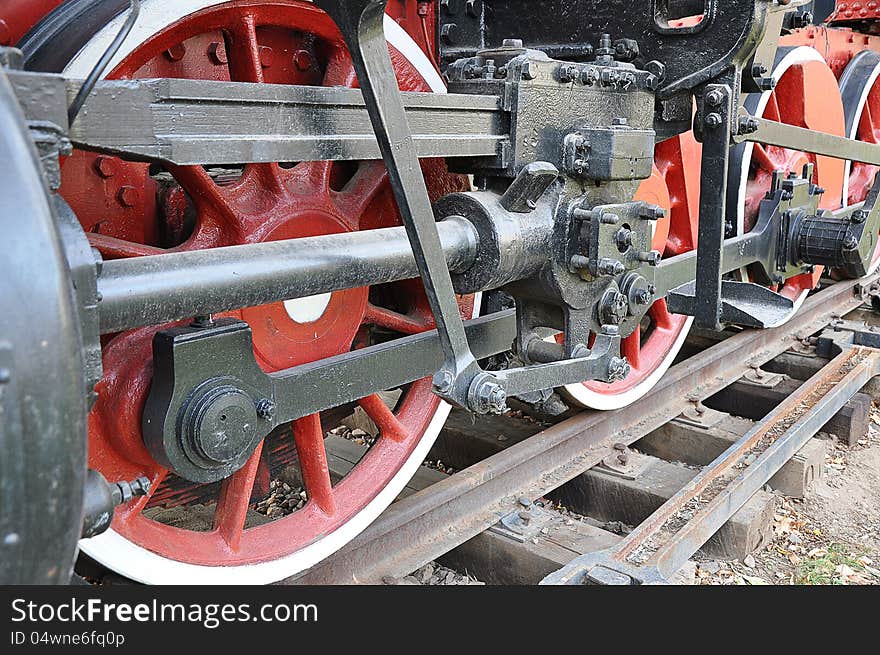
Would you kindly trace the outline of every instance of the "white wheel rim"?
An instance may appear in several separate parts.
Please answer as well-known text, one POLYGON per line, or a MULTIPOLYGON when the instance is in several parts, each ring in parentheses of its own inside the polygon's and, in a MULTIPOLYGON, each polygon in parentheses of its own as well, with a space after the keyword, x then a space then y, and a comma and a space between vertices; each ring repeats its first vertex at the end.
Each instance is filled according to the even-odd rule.
MULTIPOLYGON (((862 115, 869 96, 875 84, 880 76, 880 63, 873 68, 873 69, 862 91, 859 101, 857 105, 856 114, 849 132, 848 138, 855 140, 857 137, 862 115)), ((844 174, 844 183, 842 200, 844 204, 848 204, 849 192, 850 176, 852 172, 852 161, 848 159, 845 163, 844 174)), ((880 267, 880 258, 879 258, 871 264, 866 276, 874 274, 880 267)))
POLYGON ((617 410, 632 404, 646 395, 662 378, 671 366, 684 344, 693 324, 693 317, 689 317, 686 321, 668 353, 659 366, 642 382, 623 392, 615 394, 602 393, 589 388, 583 384, 567 385, 561 390, 566 398, 581 407, 603 411, 617 410))
MULTIPOLYGON (((266 562, 228 567, 190 564, 162 557, 130 541, 112 529, 97 537, 80 541, 80 549, 97 562, 130 579, 148 584, 224 585, 269 584, 290 577, 315 565, 344 546, 371 524, 396 498, 423 463, 447 419, 452 408, 442 401, 420 442, 412 454, 387 486, 353 518, 330 534, 291 555, 266 562)), ((142 0, 140 18, 132 32, 106 70, 112 70, 142 44, 170 25, 197 11, 216 5, 225 4, 227 0, 142 0)), ((422 77, 434 93, 446 93, 445 84, 428 58, 401 26, 386 15, 384 24, 387 41, 403 55, 422 77)), ((126 16, 121 15, 107 25, 86 44, 65 69, 64 74, 73 78, 84 78, 118 32, 126 16)), ((478 316, 481 298, 478 294, 474 299, 474 317, 478 316)))

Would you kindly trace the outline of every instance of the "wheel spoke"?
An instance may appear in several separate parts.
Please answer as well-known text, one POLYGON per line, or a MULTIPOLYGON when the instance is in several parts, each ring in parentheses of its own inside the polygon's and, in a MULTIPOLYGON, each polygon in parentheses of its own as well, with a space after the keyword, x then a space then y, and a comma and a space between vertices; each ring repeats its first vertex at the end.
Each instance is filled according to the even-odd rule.
POLYGON ((221 224, 232 230, 238 235, 243 230, 243 222, 238 212, 234 209, 229 200, 204 168, 200 166, 167 166, 168 170, 171 174, 193 201, 199 211, 197 220, 201 223, 204 219, 204 215, 208 214, 215 217, 221 224))
POLYGON ((873 112, 870 99, 865 103, 860 122, 860 130, 859 138, 864 141, 872 142, 876 142, 876 125, 873 118, 873 112))
POLYGON ((753 156, 759 168, 771 174, 778 170, 779 166, 773 161, 764 145, 755 143, 753 151, 753 156))
POLYGON ((214 529, 233 550, 238 550, 240 544, 257 474, 260 466, 262 451, 262 444, 260 444, 245 466, 223 482, 214 518, 214 529))
POLYGON ((344 189, 333 196, 336 203, 345 218, 351 229, 358 229, 365 214, 377 195, 386 185, 388 178, 387 171, 383 163, 378 161, 362 163, 353 179, 348 183, 344 189))
POLYGON ((384 308, 372 304, 368 304, 363 322, 364 325, 371 325, 388 329, 403 334, 408 335, 419 334, 433 328, 433 322, 428 322, 421 320, 384 308))
POLYGON ((781 113, 776 92, 771 92, 767 105, 763 113, 764 119, 781 122, 781 113))
POLYGON ((169 251, 152 246, 145 245, 100 234, 90 233, 87 236, 89 242, 92 247, 97 249, 105 259, 121 259, 165 254, 169 251))
POLYGON ((230 77, 232 81, 241 82, 262 83, 264 80, 259 43, 257 38, 255 21, 252 15, 243 15, 240 20, 226 31, 227 41, 226 45, 230 77))
POLYGON ((333 161, 317 161, 315 162, 301 162, 290 171, 290 181, 291 189, 303 195, 321 195, 330 196, 330 181, 333 165, 333 161))
POLYGON ((125 509, 125 518, 130 519, 140 515, 146 507, 167 476, 169 472, 163 468, 157 468, 156 470, 144 472, 144 475, 150 479, 150 487, 148 493, 144 496, 139 498, 125 509))
POLYGON ((322 82, 322 86, 335 86, 352 87, 357 84, 357 77, 350 57, 346 48, 335 48, 329 57, 322 82))
POLYGON ((374 394, 358 401, 358 403, 380 430, 381 436, 396 442, 404 442, 409 438, 410 433, 399 420, 378 394, 374 394))
POLYGON ((258 185, 261 193, 268 192, 277 196, 282 196, 286 195, 288 190, 285 182, 285 178, 281 169, 276 163, 264 163, 260 164, 249 164, 245 166, 244 174, 251 181, 258 185))
POLYGON ((656 329, 667 330, 672 328, 672 316, 668 309, 667 303, 664 297, 653 304, 648 313, 649 316, 654 323, 656 329))
POLYGON ((626 358, 629 363, 634 369, 638 369, 640 364, 641 336, 641 332, 638 328, 632 335, 622 340, 621 347, 621 355, 626 358))
POLYGON ((298 420, 293 423, 293 432, 298 455, 302 478, 309 500, 314 502, 325 514, 330 515, 335 514, 336 506, 324 441, 324 435, 319 414, 314 414, 298 420))

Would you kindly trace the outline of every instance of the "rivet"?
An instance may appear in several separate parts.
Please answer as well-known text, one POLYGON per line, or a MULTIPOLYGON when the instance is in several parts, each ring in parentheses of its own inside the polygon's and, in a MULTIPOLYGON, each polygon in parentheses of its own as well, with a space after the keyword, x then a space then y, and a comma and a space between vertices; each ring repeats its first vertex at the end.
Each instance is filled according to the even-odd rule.
POLYGON ((267 46, 260 46, 259 48, 260 60, 263 68, 268 68, 272 66, 274 62, 274 51, 271 47, 267 46))
POLYGON ((212 42, 208 48, 208 52, 211 59, 216 65, 224 65, 228 63, 228 59, 226 51, 225 44, 220 42, 212 42))
POLYGON ((176 62, 182 60, 186 54, 187 50, 184 43, 180 43, 166 50, 164 54, 171 61, 176 62))
POLYGON ((124 186, 119 189, 117 196, 118 201, 122 206, 131 208, 135 206, 138 202, 140 195, 135 187, 131 186, 124 186))
POLYGON ((100 156, 94 160, 94 169, 99 176, 106 179, 112 177, 116 171, 113 157, 100 156))
POLYGON ((314 59, 311 53, 306 50, 298 50, 293 57, 293 61, 297 69, 303 72, 310 70, 314 64, 314 59))

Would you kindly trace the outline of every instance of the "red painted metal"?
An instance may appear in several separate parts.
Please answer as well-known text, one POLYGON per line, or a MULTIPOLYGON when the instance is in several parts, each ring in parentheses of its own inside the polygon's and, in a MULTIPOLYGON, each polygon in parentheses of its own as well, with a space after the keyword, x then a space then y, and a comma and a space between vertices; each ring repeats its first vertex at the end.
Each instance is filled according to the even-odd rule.
POLYGON ((828 19, 828 23, 836 23, 859 22, 877 20, 880 16, 880 3, 876 0, 837 0, 834 12, 828 19))
MULTIPOLYGON (((77 152, 64 163, 62 192, 78 214, 85 217, 92 243, 107 257, 138 256, 157 252, 157 248, 188 250, 374 228, 401 224, 383 165, 377 162, 247 166, 242 173, 207 171, 201 167, 168 167, 172 180, 157 183, 144 165, 77 152)), ((229 565, 265 561, 291 554, 343 525, 384 489, 418 444, 439 405, 428 379, 409 385, 392 412, 376 395, 360 402, 383 434, 355 470, 335 486, 330 483, 323 442, 324 428, 318 415, 296 421, 292 434, 274 435, 246 466, 220 487, 213 531, 197 532, 158 523, 142 514, 151 498, 118 512, 113 528, 136 543, 170 559, 208 565, 229 565), (285 462, 295 450, 309 498, 307 506, 292 515, 255 528, 243 529, 257 478, 280 452, 285 462)), ((310 3, 273 0, 238 0, 195 13, 138 47, 110 76, 118 78, 173 77, 295 84, 356 85, 354 70, 335 25, 310 3)), ((428 329, 433 323, 423 289, 417 281, 374 289, 356 289, 333 294, 326 311, 315 323, 294 323, 281 303, 234 312, 252 326, 256 358, 266 370, 273 371, 348 351, 365 325, 411 334, 428 329)), ((99 385, 99 399, 90 417, 90 464, 115 481, 146 473, 152 480, 156 498, 204 500, 205 491, 183 483, 154 463, 141 442, 141 415, 151 378, 151 340, 158 327, 117 335, 104 348, 105 377, 99 385)), ((467 187, 467 178, 449 174, 443 161, 424 161, 431 199, 467 187)), ((403 90, 428 90, 419 73, 394 50, 391 55, 403 90)), ((416 3, 397 3, 404 11, 397 16, 410 29, 418 18, 416 3)), ((461 299, 462 314, 472 313, 472 299, 461 299)), ((413 32, 418 43, 422 29, 413 32)))
POLYGON ((62 0, 0 0, 0 46, 13 46, 37 23, 46 15, 64 1, 62 0))

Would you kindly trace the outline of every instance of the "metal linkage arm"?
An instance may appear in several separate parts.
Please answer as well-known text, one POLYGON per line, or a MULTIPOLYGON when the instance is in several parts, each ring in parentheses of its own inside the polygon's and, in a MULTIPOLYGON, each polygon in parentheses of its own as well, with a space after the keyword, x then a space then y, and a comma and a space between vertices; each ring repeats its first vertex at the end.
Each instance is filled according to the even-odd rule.
POLYGON ((829 134, 766 119, 747 116, 740 118, 740 123, 750 128, 733 137, 734 143, 752 142, 788 148, 794 150, 818 154, 836 158, 880 166, 880 145, 829 134))
MULTIPOLYGON (((143 80, 105 80, 98 83, 89 96, 76 122, 70 127, 69 139, 79 148, 109 153, 132 159, 163 161, 178 165, 214 164, 227 165, 284 161, 355 160, 382 158, 359 89, 174 79, 147 79, 143 80)), ((404 93, 403 100, 418 157, 495 157, 507 139, 499 98, 493 96, 417 93, 404 93)), ((67 130, 66 99, 77 94, 83 82, 52 75, 10 70, 10 80, 29 120, 51 122, 67 130)))
POLYGON ((435 377, 435 390, 444 398, 461 406, 468 407, 468 388, 480 369, 470 349, 438 234, 431 204, 389 54, 384 32, 384 16, 387 0, 317 0, 316 4, 330 15, 340 29, 349 49, 383 158, 387 166, 394 194, 411 242, 417 263, 436 322, 445 359, 444 364, 435 377))

